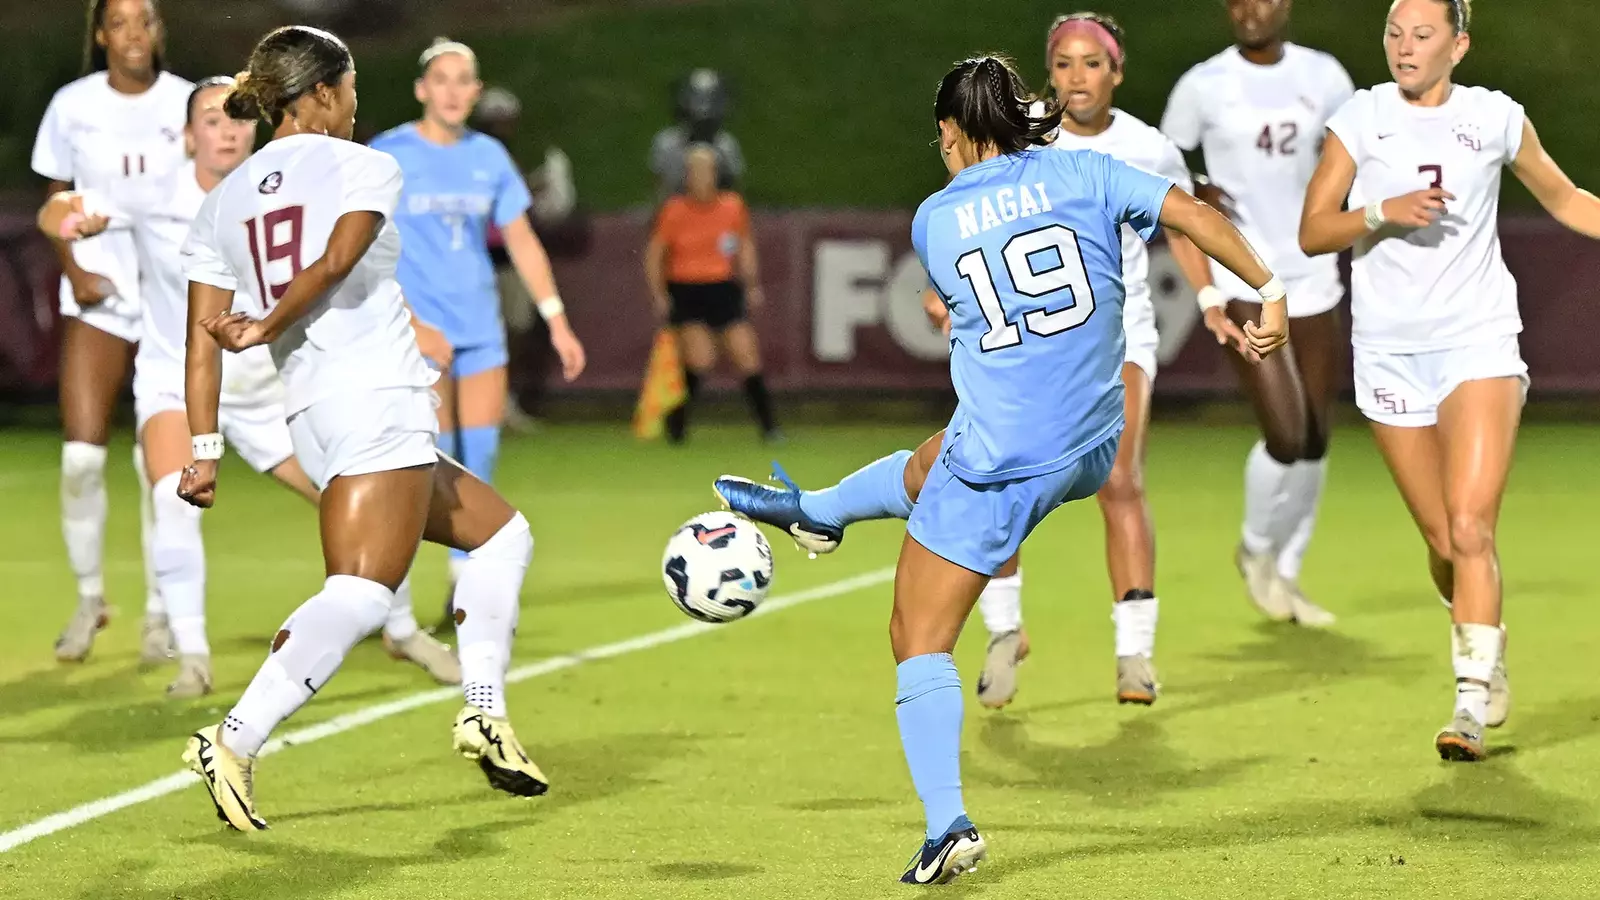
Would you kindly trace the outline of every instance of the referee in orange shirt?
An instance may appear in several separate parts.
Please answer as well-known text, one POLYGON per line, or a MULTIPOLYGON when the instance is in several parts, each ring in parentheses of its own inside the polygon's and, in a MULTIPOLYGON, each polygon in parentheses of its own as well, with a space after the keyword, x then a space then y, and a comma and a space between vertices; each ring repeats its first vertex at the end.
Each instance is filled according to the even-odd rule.
POLYGON ((666 421, 668 437, 674 444, 685 440, 688 416, 704 374, 716 365, 718 337, 741 377, 748 403, 766 441, 781 439, 761 369, 758 335, 746 317, 746 309, 758 309, 763 301, 748 211, 738 192, 717 190, 717 152, 707 145, 696 144, 686 152, 686 194, 670 197, 660 209, 645 254, 645 270, 656 314, 676 332, 684 365, 687 399, 666 421))

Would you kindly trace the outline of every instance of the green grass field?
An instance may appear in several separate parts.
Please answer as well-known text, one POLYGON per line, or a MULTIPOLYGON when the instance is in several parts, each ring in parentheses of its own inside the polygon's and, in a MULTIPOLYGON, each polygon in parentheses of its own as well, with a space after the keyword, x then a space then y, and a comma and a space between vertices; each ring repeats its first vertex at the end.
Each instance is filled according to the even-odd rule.
MULTIPOLYGON (((1449 713, 1448 629, 1422 569, 1419 543, 1364 433, 1347 428, 1337 442, 1323 521, 1304 579, 1309 593, 1342 617, 1326 634, 1264 625, 1245 601, 1231 564, 1247 430, 1163 424, 1152 437, 1149 483, 1161 536, 1163 698, 1150 710, 1116 706, 1099 516, 1089 503, 1057 512, 1028 545, 1026 605, 1034 646, 1017 703, 997 715, 970 704, 963 743, 968 808, 992 844, 991 862, 948 892, 989 897, 1370 898, 1460 893, 1497 898, 1590 897, 1599 883, 1600 697, 1587 670, 1600 620, 1587 570, 1600 431, 1582 426, 1529 427, 1502 525, 1516 709, 1485 764, 1448 766, 1435 759, 1430 738, 1449 713)), ((257 771, 259 804, 274 830, 251 837, 223 831, 198 785, 111 813, 0 854, 0 898, 376 898, 402 900, 489 894, 549 898, 887 897, 922 827, 894 728, 886 582, 843 593, 829 586, 891 565, 902 529, 875 523, 855 528, 840 554, 812 562, 780 545, 774 596, 816 599, 658 646, 625 645, 511 687, 513 719, 554 784, 549 796, 525 802, 494 793, 448 748, 453 696, 265 758, 257 771)), ((187 730, 217 720, 243 688, 281 619, 321 582, 313 517, 296 499, 231 463, 207 527, 217 694, 203 703, 171 704, 160 694, 170 672, 138 672, 135 651, 142 590, 131 470, 114 465, 108 589, 121 612, 86 665, 57 666, 49 647, 73 600, 55 515, 57 441, 50 434, 9 432, 4 441, 0 546, 0 833, 174 774, 187 730)), ((635 445, 619 428, 564 427, 508 444, 501 482, 532 519, 538 542, 517 649, 519 665, 683 626, 658 577, 660 547, 678 522, 712 505, 708 480, 726 469, 760 476, 769 457, 743 427, 708 427, 684 450, 635 445)), ((387 660, 375 641, 359 646, 340 674, 285 730, 298 729, 434 688, 416 671, 387 660)), ((938 426, 799 428, 782 458, 801 481, 825 482, 938 426)), ((429 550, 418 568, 419 611, 436 610, 443 556, 429 550)), ((976 623, 957 652, 970 690, 984 641, 976 623)))

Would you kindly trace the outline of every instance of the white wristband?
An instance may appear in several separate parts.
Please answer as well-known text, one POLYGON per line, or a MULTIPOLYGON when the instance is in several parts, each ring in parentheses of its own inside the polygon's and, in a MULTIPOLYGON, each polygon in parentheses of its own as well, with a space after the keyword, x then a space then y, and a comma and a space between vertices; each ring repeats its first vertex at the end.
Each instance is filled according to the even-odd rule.
POLYGON ((536 308, 541 317, 547 322, 558 316, 563 315, 565 310, 564 303, 558 295, 551 296, 537 301, 536 308))
POLYGON ((1196 294, 1199 307, 1202 311, 1225 307, 1227 302, 1227 296, 1213 284, 1201 287, 1196 294))
POLYGON ((218 433, 203 434, 192 437, 192 455, 194 460, 219 460, 224 454, 224 440, 222 435, 218 433))
POLYGON ((1258 290, 1259 295, 1263 303, 1280 302, 1284 300, 1286 296, 1285 286, 1277 276, 1273 276, 1265 285, 1258 290))
POLYGON ((1383 201, 1379 200, 1368 204, 1364 210, 1364 222, 1368 232, 1375 232, 1387 224, 1382 209, 1383 201))

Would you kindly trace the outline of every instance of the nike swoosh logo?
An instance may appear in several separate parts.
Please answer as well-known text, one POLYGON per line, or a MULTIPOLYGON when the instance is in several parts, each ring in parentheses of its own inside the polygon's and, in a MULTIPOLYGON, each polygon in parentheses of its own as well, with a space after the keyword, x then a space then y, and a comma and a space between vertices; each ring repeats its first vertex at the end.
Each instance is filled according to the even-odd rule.
POLYGON ((1392 133, 1385 134, 1381 133, 1377 135, 1377 140, 1386 140, 1396 135, 1392 133))
POLYGON ((698 540, 704 545, 708 545, 719 539, 733 534, 737 531, 736 527, 731 525, 723 528, 703 532, 698 535, 698 540))
POLYGON ((941 851, 935 858, 931 866, 925 866, 920 862, 913 877, 920 883, 925 883, 939 872, 958 842, 953 840, 945 844, 941 851))

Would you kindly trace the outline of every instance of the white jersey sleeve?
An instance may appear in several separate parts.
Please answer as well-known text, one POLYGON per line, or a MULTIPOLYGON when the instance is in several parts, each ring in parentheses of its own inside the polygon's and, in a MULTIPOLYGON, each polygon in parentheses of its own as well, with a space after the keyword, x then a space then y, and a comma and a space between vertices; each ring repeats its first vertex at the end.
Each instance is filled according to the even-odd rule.
POLYGON ((1180 149, 1169 139, 1162 136, 1160 153, 1154 173, 1170 180, 1179 188, 1187 193, 1193 193, 1194 187, 1192 175, 1180 149))
POLYGON ((213 190, 202 204, 181 251, 182 262, 185 276, 189 281, 205 284, 225 290, 238 291, 238 280, 234 272, 220 254, 216 231, 216 223, 220 193, 213 190))
POLYGON ((403 176, 399 162, 392 156, 381 153, 372 157, 349 157, 343 161, 343 190, 339 214, 354 212, 374 212, 387 219, 391 218, 401 196, 403 176))
POLYGON ((1200 147, 1204 130, 1203 110, 1199 95, 1199 67, 1195 67, 1180 78, 1170 94, 1160 125, 1160 130, 1183 151, 1192 151, 1200 147))
POLYGON ((73 151, 69 135, 69 129, 64 110, 63 92, 67 89, 63 89, 54 95, 40 123, 32 153, 31 168, 41 176, 55 181, 70 182, 74 181, 73 160, 73 151))

